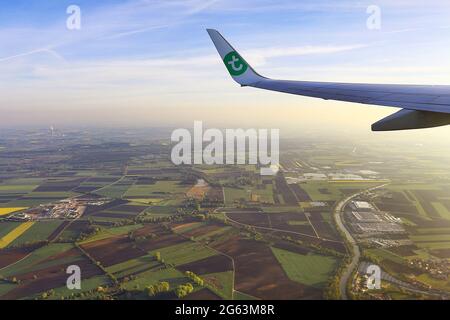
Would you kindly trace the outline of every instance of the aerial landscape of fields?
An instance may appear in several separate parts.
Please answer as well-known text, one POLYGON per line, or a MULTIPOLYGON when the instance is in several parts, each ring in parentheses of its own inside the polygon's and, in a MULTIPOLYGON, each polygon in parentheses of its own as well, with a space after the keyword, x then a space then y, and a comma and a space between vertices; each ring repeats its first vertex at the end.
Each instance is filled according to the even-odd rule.
POLYGON ((342 299, 424 299, 447 298, 450 293, 450 190, 449 161, 443 161, 438 149, 414 145, 382 152, 383 144, 367 144, 363 141, 336 142, 313 137, 281 141, 280 170, 275 176, 261 176, 256 165, 174 165, 170 160, 170 143, 164 130, 156 129, 147 132, 94 129, 49 131, 41 130, 5 130, 0 141, 0 299, 342 299), (365 265, 376 264, 382 269, 382 288, 367 291, 365 265), (81 289, 72 290, 66 286, 68 266, 77 265, 81 271, 81 289), (360 254, 353 269, 350 260, 356 256, 351 240, 355 242, 360 254), (352 237, 347 237, 337 223, 338 216, 352 237))

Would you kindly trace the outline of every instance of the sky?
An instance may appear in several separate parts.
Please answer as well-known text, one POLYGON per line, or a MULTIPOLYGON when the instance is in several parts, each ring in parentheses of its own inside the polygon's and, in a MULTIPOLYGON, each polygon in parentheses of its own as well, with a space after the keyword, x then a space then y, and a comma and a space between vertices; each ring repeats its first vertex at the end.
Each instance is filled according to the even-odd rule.
MULTIPOLYGON (((259 73, 272 78, 300 80, 382 83, 450 84, 450 2, 446 0, 363 0, 359 1, 343 0, 246 0, 127 0, 90 1, 86 0, 0 0, 0 102, 1 126, 65 126, 69 125, 126 126, 192 126, 193 120, 203 120, 207 126, 230 127, 257 127, 326 130, 330 132, 370 132, 370 124, 398 109, 328 101, 239 87, 228 75, 205 30, 209 28, 218 29, 259 73), (67 29, 67 7, 74 4, 81 9, 80 29, 67 29), (380 29, 368 28, 367 21, 372 15, 366 11, 374 4, 381 10, 380 29)), ((448 127, 393 134, 425 136, 435 134, 448 136, 450 131, 448 127)))

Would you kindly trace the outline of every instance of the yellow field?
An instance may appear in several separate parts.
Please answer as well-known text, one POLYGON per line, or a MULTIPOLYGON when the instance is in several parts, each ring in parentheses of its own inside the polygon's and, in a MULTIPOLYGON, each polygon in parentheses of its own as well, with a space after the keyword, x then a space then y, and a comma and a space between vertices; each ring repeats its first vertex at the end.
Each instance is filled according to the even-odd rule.
POLYGON ((14 212, 22 210, 27 209, 27 207, 12 207, 8 208, 0 208, 0 216, 6 215, 14 212))
POLYGON ((25 222, 20 225, 10 232, 7 235, 0 239, 0 249, 4 248, 14 241, 17 238, 29 229, 36 222, 28 221, 30 222, 25 222))

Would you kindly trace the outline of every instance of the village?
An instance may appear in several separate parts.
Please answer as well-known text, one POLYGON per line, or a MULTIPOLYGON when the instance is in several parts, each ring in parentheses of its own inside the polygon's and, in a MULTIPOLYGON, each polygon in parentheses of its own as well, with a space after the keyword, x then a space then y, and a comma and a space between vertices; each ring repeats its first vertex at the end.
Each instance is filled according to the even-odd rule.
POLYGON ((64 199, 54 203, 44 204, 15 213, 12 214, 6 219, 10 221, 32 221, 54 219, 66 219, 71 220, 76 219, 82 216, 88 206, 101 206, 111 201, 110 199, 104 198, 98 198, 86 196, 73 198, 64 199))

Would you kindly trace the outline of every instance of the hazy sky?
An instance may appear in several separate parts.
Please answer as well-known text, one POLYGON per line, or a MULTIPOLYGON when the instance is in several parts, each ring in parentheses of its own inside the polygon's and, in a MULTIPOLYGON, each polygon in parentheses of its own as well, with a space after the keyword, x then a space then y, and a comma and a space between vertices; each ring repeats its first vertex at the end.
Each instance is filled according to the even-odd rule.
MULTIPOLYGON (((325 101, 239 87, 230 79, 204 28, 217 28, 231 42, 257 71, 269 77, 304 80, 387 83, 450 84, 450 0, 384 0, 380 1, 320 0, 246 0, 211 0, 169 1, 135 0, 125 1, 57 0, 1 0, 0 23, 0 98, 1 126, 86 124, 91 125, 179 125, 187 126, 195 120, 203 120, 209 126, 224 126, 316 128, 365 132, 370 130, 370 124, 382 117, 395 112, 396 108, 370 107, 354 104, 325 101), (81 30, 70 30, 66 28, 67 8, 71 3, 81 7, 81 30), (365 24, 370 15, 366 12, 368 5, 378 5, 381 9, 381 30, 370 30, 365 24)), ((420 135, 439 133, 449 136, 450 128, 421 131, 420 135)))

